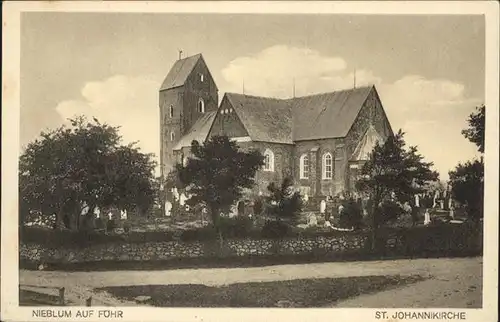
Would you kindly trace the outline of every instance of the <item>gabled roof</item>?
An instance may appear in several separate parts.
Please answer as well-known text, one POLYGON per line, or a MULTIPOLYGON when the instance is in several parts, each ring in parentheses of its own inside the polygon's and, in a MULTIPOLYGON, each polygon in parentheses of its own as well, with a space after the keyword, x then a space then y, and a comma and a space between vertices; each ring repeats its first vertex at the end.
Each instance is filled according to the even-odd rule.
POLYGON ((183 86, 189 76, 199 60, 203 58, 201 54, 196 55, 190 56, 176 61, 171 69, 167 75, 161 86, 160 91, 164 90, 178 87, 183 86))
POLYGON ((293 144, 292 135, 292 126, 293 128, 291 106, 286 100, 254 96, 232 93, 226 93, 225 96, 227 98, 249 134, 252 141, 258 141, 276 143, 293 144))
POLYGON ((292 105, 294 122, 293 133, 293 137, 294 141, 330 138, 345 137, 348 133, 363 105, 374 86, 364 87, 302 97, 290 99, 292 105))
POLYGON ((384 137, 378 133, 371 123, 369 127, 355 149, 351 158, 351 161, 364 161, 369 160, 369 155, 378 142, 381 144, 384 143, 384 137))
POLYGON ((186 135, 181 138, 176 145, 173 150, 179 150, 184 147, 190 147, 193 140, 195 140, 201 143, 205 142, 211 127, 216 115, 216 111, 210 111, 212 112, 207 112, 202 115, 195 123, 186 135))

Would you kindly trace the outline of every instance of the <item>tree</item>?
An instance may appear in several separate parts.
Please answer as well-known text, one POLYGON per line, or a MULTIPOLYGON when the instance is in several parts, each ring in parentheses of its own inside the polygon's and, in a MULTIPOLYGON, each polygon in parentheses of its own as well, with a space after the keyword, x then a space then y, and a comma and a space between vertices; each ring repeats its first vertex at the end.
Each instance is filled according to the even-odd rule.
POLYGON ((369 224, 372 231, 372 248, 374 245, 376 232, 379 227, 402 212, 390 213, 386 213, 381 210, 392 208, 387 205, 393 200, 402 203, 410 200, 414 194, 423 192, 426 184, 430 181, 434 181, 438 180, 438 173, 430 169, 433 164, 429 162, 425 162, 422 157, 417 151, 417 147, 411 146, 405 150, 404 132, 400 129, 397 134, 391 136, 382 144, 377 144, 374 148, 370 155, 370 159, 363 165, 361 172, 361 178, 355 183, 358 190, 369 196, 370 203, 370 208, 368 212, 371 220, 369 224))
MULTIPOLYGON (((484 193, 484 163, 482 155, 481 158, 463 163, 459 163, 455 169, 449 172, 451 189, 454 199, 464 206, 468 216, 475 222, 483 217, 484 193)), ((478 147, 478 151, 482 154, 484 153, 485 135, 485 104, 476 108, 476 113, 471 113, 468 119, 469 128, 463 130, 462 135, 478 147)))
POLYGON ((477 145, 479 153, 484 153, 485 135, 485 105, 480 105, 482 106, 476 107, 476 113, 470 113, 468 120, 469 128, 462 130, 462 134, 471 142, 477 145))
POLYGON ((95 207, 103 208, 113 206, 129 210, 135 209, 145 210, 151 206, 154 196, 155 183, 153 173, 155 165, 149 154, 143 154, 132 144, 124 146, 120 144, 121 138, 118 132, 119 128, 100 123, 94 118, 93 122, 89 122, 83 116, 70 120, 71 126, 62 126, 54 130, 41 133, 41 138, 29 143, 19 160, 20 220, 32 213, 38 213, 45 216, 56 214, 56 225, 60 227, 63 222, 67 228, 80 229, 80 212, 88 206, 88 217, 92 216, 95 207))
POLYGON ((214 136, 205 141, 202 145, 196 141, 192 142, 191 151, 192 157, 188 158, 186 165, 177 163, 175 168, 181 183, 190 196, 186 203, 191 206, 202 205, 207 207, 214 228, 218 233, 222 246, 222 233, 219 227, 219 221, 220 213, 228 211, 233 204, 242 196, 243 189, 252 187, 255 182, 255 175, 258 169, 264 165, 263 158, 260 152, 256 151, 245 152, 240 150, 236 143, 232 141, 226 136, 214 136))
POLYGON ((455 200, 464 206, 467 214, 472 220, 476 222, 483 217, 484 176, 484 164, 482 158, 463 163, 459 163, 455 169, 455 170, 449 172, 450 182, 452 188, 451 192, 455 200))

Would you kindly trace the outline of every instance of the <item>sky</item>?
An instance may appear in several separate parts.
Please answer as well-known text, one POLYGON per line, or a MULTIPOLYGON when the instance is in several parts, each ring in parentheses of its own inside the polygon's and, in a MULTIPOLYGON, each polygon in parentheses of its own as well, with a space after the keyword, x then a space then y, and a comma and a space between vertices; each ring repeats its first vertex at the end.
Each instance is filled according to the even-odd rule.
POLYGON ((30 13, 21 14, 21 109, 20 140, 21 148, 38 137, 41 131, 59 126, 75 115, 85 115, 121 127, 124 143, 137 141, 142 151, 159 155, 159 120, 158 91, 162 81, 182 50, 184 56, 202 53, 219 89, 219 99, 226 92, 242 93, 243 81, 246 94, 286 98, 292 96, 294 79, 296 96, 353 88, 355 70, 357 86, 372 84, 376 86, 393 129, 404 129, 407 145, 415 145, 427 161, 431 161, 443 180, 448 179, 448 172, 459 163, 477 156, 477 148, 460 134, 467 125, 466 119, 476 106, 484 103, 485 71, 485 25, 483 16, 405 15, 297 15, 188 14, 94 13, 30 13))

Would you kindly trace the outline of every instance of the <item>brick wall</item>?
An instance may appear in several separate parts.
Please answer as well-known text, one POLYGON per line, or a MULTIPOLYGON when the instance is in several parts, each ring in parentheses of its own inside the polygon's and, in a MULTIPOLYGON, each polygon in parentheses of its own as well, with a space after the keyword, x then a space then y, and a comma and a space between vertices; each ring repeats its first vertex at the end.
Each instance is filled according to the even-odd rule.
MULTIPOLYGON (((349 160, 356 147, 371 124, 372 124, 379 134, 386 137, 390 136, 393 132, 383 108, 379 97, 376 90, 372 89, 365 102, 347 136, 345 140, 345 148, 346 158, 349 160)), ((354 179, 353 181, 354 174, 351 174, 347 165, 346 172, 346 186, 350 189, 354 189, 354 179)))
POLYGON ((321 196, 334 195, 345 189, 346 157, 342 138, 331 139, 304 141, 297 142, 293 156, 294 162, 294 178, 299 185, 306 188, 310 191, 309 196, 321 196), (333 158, 333 179, 322 179, 323 172, 322 167, 323 156, 327 153, 331 153, 333 158), (310 162, 309 179, 300 179, 300 158, 304 153, 308 154, 310 162))
POLYGON ((221 101, 220 111, 224 110, 233 111, 227 114, 218 113, 214 121, 210 134, 211 136, 216 135, 226 135, 229 137, 244 137, 248 136, 248 133, 241 122, 241 121, 237 115, 234 111, 230 103, 226 97, 221 101))
POLYGON ((200 59, 183 86, 166 90, 160 92, 159 96, 160 102, 160 138, 161 142, 160 151, 160 159, 162 176, 166 175, 172 169, 172 165, 176 162, 176 156, 172 150, 182 136, 187 133, 202 114, 198 110, 198 103, 201 97, 205 103, 205 112, 218 110, 218 91, 215 83, 204 61, 200 59), (174 114, 172 118, 169 117, 170 104, 174 107, 174 114), (171 139, 171 132, 173 132, 175 137, 173 141, 171 139), (203 74, 203 81, 201 81, 200 74, 203 74))
POLYGON ((262 192, 263 193, 267 193, 267 186, 272 182, 280 184, 286 176, 293 177, 293 145, 282 144, 262 142, 240 142, 238 144, 242 150, 249 151, 247 150, 255 149, 264 154, 266 149, 270 149, 274 154, 274 171, 270 172, 262 170, 258 171, 256 175, 256 185, 253 190, 254 193, 262 192))
POLYGON ((161 91, 159 95, 160 113, 160 157, 161 171, 162 175, 166 175, 171 169, 174 162, 173 148, 182 135, 183 131, 181 119, 183 104, 183 96, 184 88, 182 87, 161 91), (169 112, 171 104, 175 110, 172 118, 170 118, 169 112), (175 140, 171 142, 170 133, 174 131, 175 140))

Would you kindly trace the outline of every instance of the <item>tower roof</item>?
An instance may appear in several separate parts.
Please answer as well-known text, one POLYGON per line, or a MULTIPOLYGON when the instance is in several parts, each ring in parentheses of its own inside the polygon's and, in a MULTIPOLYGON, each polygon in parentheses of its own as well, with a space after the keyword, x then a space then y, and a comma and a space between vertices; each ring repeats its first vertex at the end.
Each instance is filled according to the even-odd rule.
POLYGON ((178 87, 183 86, 194 68, 199 60, 203 58, 201 54, 197 54, 176 61, 164 80, 160 88, 160 91, 178 87))

